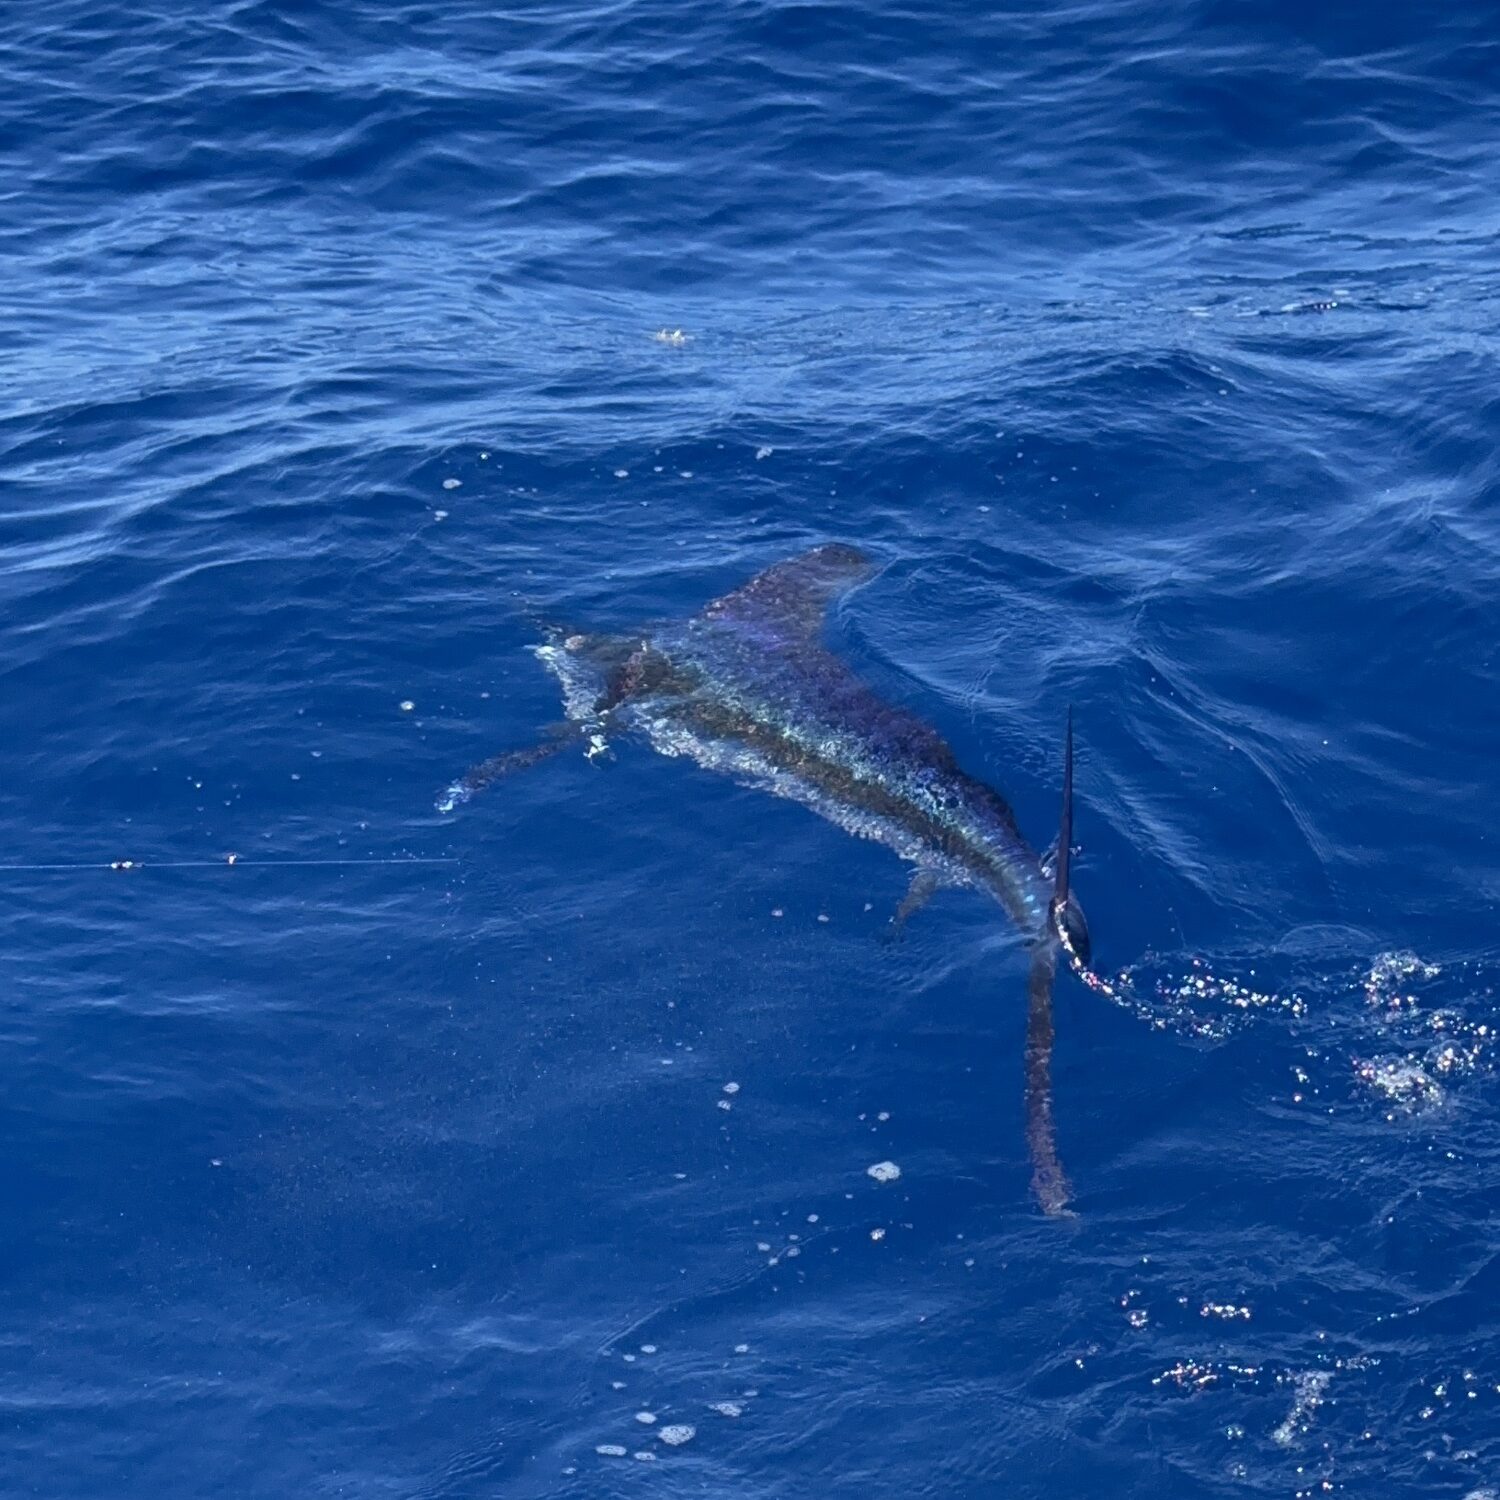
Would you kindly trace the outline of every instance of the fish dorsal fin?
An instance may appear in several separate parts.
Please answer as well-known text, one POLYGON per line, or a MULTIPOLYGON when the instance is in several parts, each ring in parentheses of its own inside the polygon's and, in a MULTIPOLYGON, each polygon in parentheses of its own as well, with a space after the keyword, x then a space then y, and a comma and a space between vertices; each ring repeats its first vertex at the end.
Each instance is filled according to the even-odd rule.
POLYGON ((734 591, 711 602, 701 613, 708 620, 766 628, 787 640, 810 639, 817 637, 830 605, 845 592, 870 577, 876 569, 868 555, 848 544, 828 543, 771 566, 734 591))
POLYGON ((1054 867, 1054 901, 1060 909, 1066 907, 1070 894, 1069 886, 1072 831, 1073 793, 1073 731, 1071 704, 1068 709, 1065 744, 1062 804, 1054 867))

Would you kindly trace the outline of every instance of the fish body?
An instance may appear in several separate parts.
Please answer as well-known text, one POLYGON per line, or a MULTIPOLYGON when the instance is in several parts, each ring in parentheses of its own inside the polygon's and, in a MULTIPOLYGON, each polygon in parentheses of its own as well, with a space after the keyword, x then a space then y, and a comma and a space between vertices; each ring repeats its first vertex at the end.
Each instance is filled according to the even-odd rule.
POLYGON ((859 548, 832 542, 774 565, 693 616, 624 634, 560 633, 534 650, 561 683, 566 721, 539 745, 494 757, 452 785, 437 806, 445 813, 491 781, 582 741, 592 759, 621 734, 639 735, 663 755, 688 758, 701 766, 805 805, 853 834, 877 840, 917 867, 910 893, 897 916, 903 919, 937 885, 974 887, 993 896, 1032 948, 1026 1062, 1028 1136, 1034 1163, 1033 1188, 1047 1214, 1064 1214, 1069 1190, 1053 1140, 1050 1085, 1051 991, 1059 947, 1076 968, 1089 962, 1088 928, 1067 880, 1071 811, 1071 723, 1065 772, 1062 834, 1054 873, 1021 835, 1010 807, 997 790, 963 770, 942 735, 914 714, 881 698, 822 642, 824 621, 831 603, 874 573, 873 561, 859 548))
POLYGON ((979 888, 995 898, 1028 941, 1049 941, 1053 880, 1019 830, 1009 805, 995 789, 964 771, 942 735, 917 716, 881 698, 820 640, 827 605, 874 570, 866 555, 853 547, 831 543, 774 567, 685 621, 673 621, 626 636, 579 634, 556 639, 537 652, 563 684, 566 711, 582 731, 604 736, 622 731, 639 733, 661 754, 681 757, 807 806, 851 833, 882 842, 938 884, 979 888))

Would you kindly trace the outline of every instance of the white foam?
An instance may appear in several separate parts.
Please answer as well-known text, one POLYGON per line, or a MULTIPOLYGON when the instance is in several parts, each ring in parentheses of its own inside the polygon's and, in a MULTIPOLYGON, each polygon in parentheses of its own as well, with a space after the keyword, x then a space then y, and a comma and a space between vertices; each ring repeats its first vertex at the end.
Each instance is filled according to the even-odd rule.
POLYGON ((562 688, 564 711, 569 719, 584 725, 594 725, 594 707, 603 689, 602 676, 597 668, 564 645, 549 642, 530 648, 539 661, 556 676, 562 688))
POLYGON ((1251 1310, 1249 1306, 1224 1303, 1210 1303, 1203 1304, 1200 1308, 1200 1316, 1206 1318, 1217 1318, 1227 1320, 1240 1320, 1249 1321, 1251 1317, 1251 1310))
POLYGON ((1442 1102, 1444 1095, 1441 1085, 1415 1060, 1397 1055, 1387 1055, 1368 1059, 1355 1059, 1355 1076, 1385 1099, 1410 1111, 1430 1107, 1442 1102))
POLYGON ((472 793, 461 781, 454 781, 435 802, 435 811, 441 815, 448 815, 454 812, 457 807, 470 800, 472 793))
POLYGON ((1410 950, 1397 950, 1380 954, 1374 961, 1366 978, 1365 987, 1367 1002, 1373 1006, 1384 1005, 1394 1008, 1415 1005, 1415 997, 1409 994, 1403 995, 1398 992, 1398 987, 1407 980, 1427 981, 1437 977, 1441 971, 1440 966, 1427 963, 1410 950))
POLYGON ((1282 1446, 1289 1446, 1295 1437, 1306 1431, 1316 1410, 1322 1403, 1326 1389, 1332 1378, 1332 1371, 1317 1370, 1303 1372, 1294 1376, 1295 1394, 1292 1407, 1286 1418, 1271 1434, 1272 1440, 1282 1446))

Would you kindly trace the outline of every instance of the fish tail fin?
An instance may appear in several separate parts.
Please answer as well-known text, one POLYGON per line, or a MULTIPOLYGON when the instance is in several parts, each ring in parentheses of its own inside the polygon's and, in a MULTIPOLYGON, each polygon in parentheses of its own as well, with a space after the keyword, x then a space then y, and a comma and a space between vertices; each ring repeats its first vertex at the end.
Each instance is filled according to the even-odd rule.
POLYGON ((1054 891, 1050 908, 1051 926, 1071 965, 1087 969, 1091 958, 1091 944, 1087 924, 1080 906, 1070 889, 1070 868, 1072 849, 1073 811, 1073 716, 1071 706, 1068 711, 1065 745, 1062 804, 1054 870, 1054 891))

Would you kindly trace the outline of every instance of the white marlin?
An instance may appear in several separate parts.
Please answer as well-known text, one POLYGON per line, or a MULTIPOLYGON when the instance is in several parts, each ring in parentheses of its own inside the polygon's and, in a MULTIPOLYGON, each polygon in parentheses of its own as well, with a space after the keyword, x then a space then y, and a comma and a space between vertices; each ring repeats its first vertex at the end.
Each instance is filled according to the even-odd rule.
POLYGON ((1061 826, 1052 868, 1023 839, 1008 803, 996 790, 962 770, 949 746, 934 729, 909 712, 882 700, 821 642, 830 603, 876 571, 868 555, 853 546, 831 543, 778 563, 691 617, 624 634, 558 634, 536 652, 561 681, 567 718, 540 743, 484 761, 447 789, 437 807, 445 813, 496 779, 582 741, 591 757, 603 752, 611 735, 638 733, 663 755, 688 757, 702 766, 803 804, 851 832, 883 843, 916 866, 909 890, 894 917, 898 927, 940 886, 971 886, 992 894, 1031 945, 1026 1060, 1026 1119, 1036 1198, 1047 1215, 1068 1214, 1069 1186, 1056 1149, 1051 1109, 1052 987, 1059 948, 1078 971, 1086 972, 1091 945, 1083 912, 1069 887, 1073 760, 1071 714, 1067 729, 1061 826))

